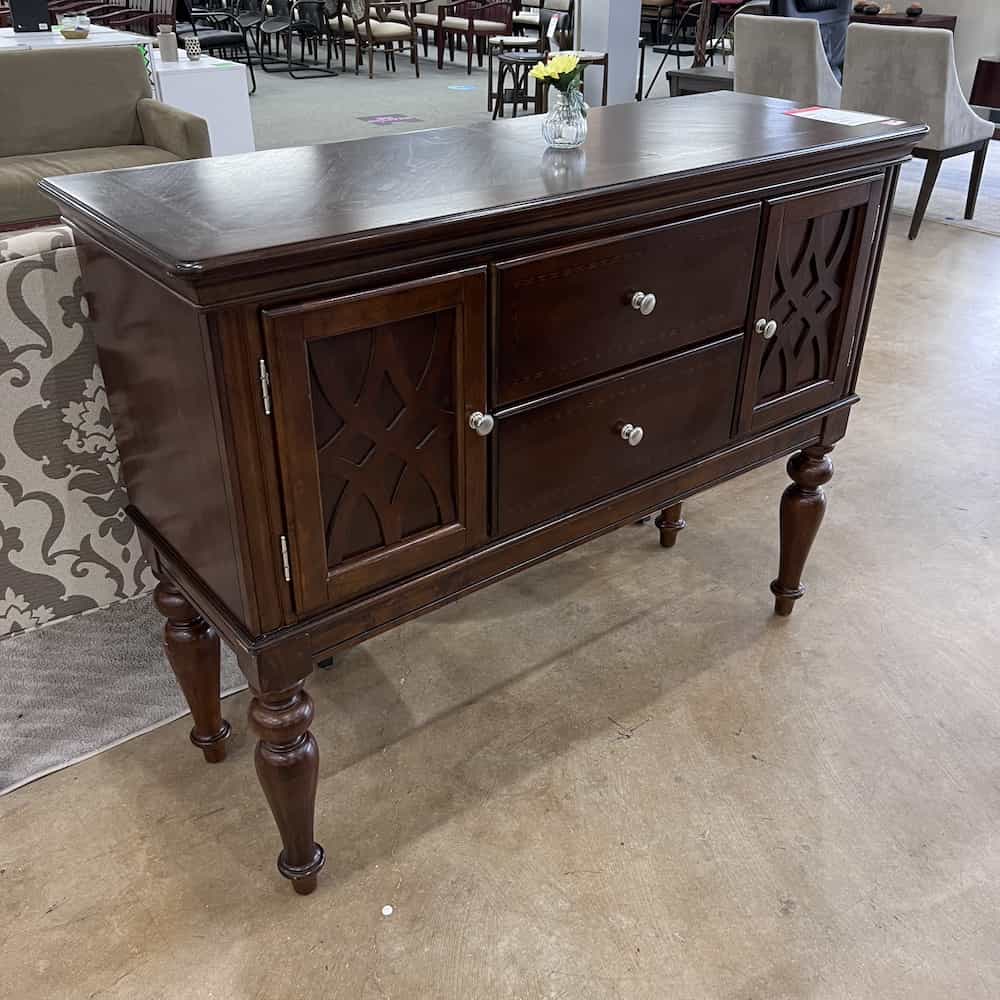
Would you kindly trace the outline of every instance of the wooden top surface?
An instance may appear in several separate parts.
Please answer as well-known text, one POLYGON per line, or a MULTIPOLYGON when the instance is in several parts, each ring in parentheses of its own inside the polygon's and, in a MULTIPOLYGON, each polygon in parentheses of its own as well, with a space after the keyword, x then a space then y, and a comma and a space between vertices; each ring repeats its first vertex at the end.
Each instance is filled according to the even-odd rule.
POLYGON ((542 202, 572 202, 609 189, 640 189, 685 177, 697 177, 702 184, 740 174, 759 175, 799 160, 820 162, 833 152, 870 144, 916 142, 925 126, 886 123, 850 128, 785 115, 789 102, 722 92, 592 109, 587 146, 571 153, 546 151, 538 117, 495 122, 130 169, 59 177, 42 181, 42 189, 60 203, 69 219, 82 218, 91 230, 108 231, 169 270, 190 279, 240 261, 282 254, 303 246, 343 248, 371 232, 437 235, 448 228, 481 225, 515 206, 537 208, 542 202))

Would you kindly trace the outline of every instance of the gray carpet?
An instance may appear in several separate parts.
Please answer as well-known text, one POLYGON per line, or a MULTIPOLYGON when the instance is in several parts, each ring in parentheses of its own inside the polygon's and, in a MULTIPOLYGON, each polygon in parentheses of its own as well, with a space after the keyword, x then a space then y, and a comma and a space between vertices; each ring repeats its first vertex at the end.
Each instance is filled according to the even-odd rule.
MULTIPOLYGON (((52 626, 0 640, 0 794, 187 713, 186 705, 162 653, 162 621, 148 596, 64 621, 52 626)), ((223 647, 222 691, 241 690, 246 684, 231 654, 223 647)))

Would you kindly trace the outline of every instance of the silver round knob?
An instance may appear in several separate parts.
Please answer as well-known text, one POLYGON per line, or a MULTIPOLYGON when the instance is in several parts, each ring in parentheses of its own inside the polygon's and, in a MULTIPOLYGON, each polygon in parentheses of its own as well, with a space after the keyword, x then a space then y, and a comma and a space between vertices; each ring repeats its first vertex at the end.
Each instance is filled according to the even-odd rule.
POLYGON ((638 446, 644 438, 644 431, 642 427, 634 425, 630 423, 626 423, 621 429, 620 433, 621 437, 629 446, 634 447, 638 446))
POLYGON ((756 332, 764 337, 764 339, 771 339, 777 334, 778 325, 776 321, 761 318, 755 325, 756 332))
POLYGON ((631 302, 632 308, 639 312, 644 316, 649 316, 654 312, 657 302, 655 294, 638 291, 633 294, 631 302))
POLYGON ((484 437, 489 435, 493 431, 495 424, 493 416, 477 411, 470 415, 468 423, 470 427, 480 436, 484 437))

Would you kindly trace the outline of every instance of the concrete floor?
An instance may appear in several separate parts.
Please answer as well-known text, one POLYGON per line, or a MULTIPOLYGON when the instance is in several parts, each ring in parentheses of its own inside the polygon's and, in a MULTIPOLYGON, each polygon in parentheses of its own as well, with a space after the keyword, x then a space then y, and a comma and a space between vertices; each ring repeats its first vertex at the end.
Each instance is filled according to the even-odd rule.
POLYGON ((777 463, 689 503, 689 527, 671 553, 658 548, 653 528, 630 527, 361 647, 312 681, 322 761, 317 830, 330 861, 315 895, 298 899, 273 869, 278 839, 254 777, 244 694, 226 701, 236 732, 227 763, 209 768, 187 742, 186 719, 0 799, 0 998, 422 1000, 833 1000, 837 998, 993 1000, 1000 995, 1000 553, 996 432, 1000 419, 999 238, 929 222, 916 245, 903 239, 905 219, 895 218, 852 429, 837 452, 829 513, 807 570, 808 594, 788 621, 770 616, 782 466, 777 463))

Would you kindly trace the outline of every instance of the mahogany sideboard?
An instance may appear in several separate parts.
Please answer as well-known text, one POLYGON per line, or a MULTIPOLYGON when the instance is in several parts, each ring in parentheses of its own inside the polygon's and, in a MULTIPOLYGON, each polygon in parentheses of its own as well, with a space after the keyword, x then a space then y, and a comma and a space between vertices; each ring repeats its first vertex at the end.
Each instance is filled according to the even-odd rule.
POLYGON ((897 172, 926 128, 894 122, 848 128, 787 115, 787 103, 729 92, 593 110, 588 145, 573 153, 545 152, 536 118, 54 179, 42 183, 76 233, 134 517, 156 570, 167 655, 194 715, 192 739, 209 761, 222 761, 230 728, 219 706, 219 636, 233 648, 252 689, 257 772, 284 843, 277 866, 301 894, 312 891, 325 858, 313 832, 318 756, 305 680, 316 664, 357 642, 658 509, 661 544, 670 548, 683 525, 681 502, 697 492, 786 454, 792 482, 781 501, 779 571, 771 587, 781 615, 802 595, 802 568, 823 514, 832 447, 846 431, 897 172))

